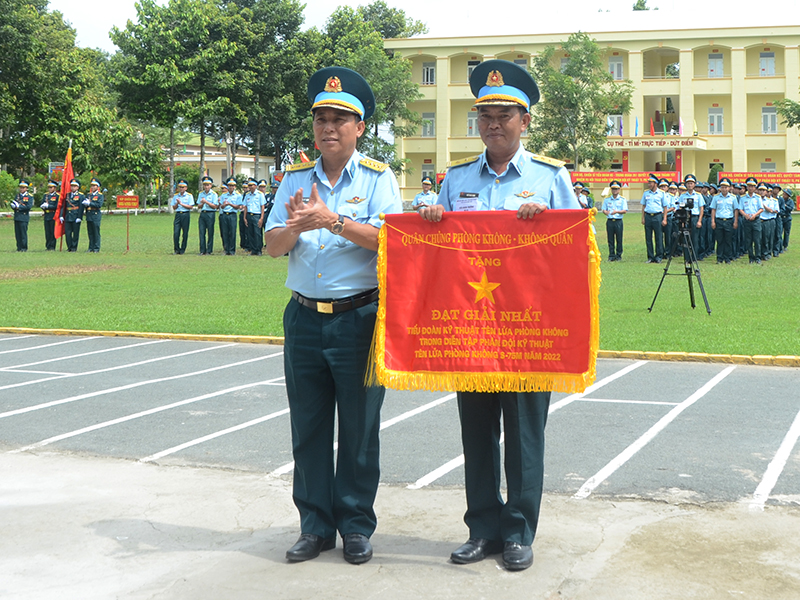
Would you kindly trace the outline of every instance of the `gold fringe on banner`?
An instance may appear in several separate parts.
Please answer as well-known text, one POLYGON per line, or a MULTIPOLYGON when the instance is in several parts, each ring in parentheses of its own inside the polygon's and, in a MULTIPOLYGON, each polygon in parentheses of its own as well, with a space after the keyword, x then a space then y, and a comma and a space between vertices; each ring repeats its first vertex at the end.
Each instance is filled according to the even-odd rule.
POLYGON ((549 391, 568 393, 581 393, 596 380, 596 363, 599 346, 599 289, 601 281, 601 256, 592 224, 598 211, 593 208, 588 213, 586 224, 589 250, 588 265, 591 316, 589 369, 583 373, 511 372, 480 373, 476 372, 393 371, 385 367, 386 304, 387 274, 387 225, 381 227, 378 238, 379 242, 377 273, 380 295, 377 317, 365 379, 366 385, 382 385, 391 389, 406 390, 495 392, 506 391, 516 392, 549 391))

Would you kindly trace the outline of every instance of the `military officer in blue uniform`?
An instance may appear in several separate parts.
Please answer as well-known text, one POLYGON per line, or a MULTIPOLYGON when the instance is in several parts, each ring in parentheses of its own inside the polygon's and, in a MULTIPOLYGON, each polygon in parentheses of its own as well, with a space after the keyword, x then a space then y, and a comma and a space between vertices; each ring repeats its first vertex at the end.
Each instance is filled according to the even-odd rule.
POLYGON ((203 190, 198 194, 197 203, 200 213, 198 220, 200 255, 213 254, 214 235, 216 214, 219 208, 219 201, 217 193, 212 188, 214 179, 209 176, 204 176, 201 180, 203 190))
POLYGON ((77 252, 80 232, 80 226, 84 212, 84 203, 85 197, 80 191, 81 184, 79 180, 74 178, 70 182, 70 190, 65 199, 59 219, 63 223, 64 229, 64 235, 67 245, 68 252, 77 252))
POLYGON ((175 212, 173 230, 174 254, 184 254, 187 246, 189 228, 191 211, 195 204, 194 199, 192 194, 187 192, 188 184, 183 178, 177 182, 177 193, 172 197, 171 205, 175 212))
MULTIPOLYGON (((502 392, 494 393, 458 392, 458 400, 464 456, 467 508, 464 519, 469 529, 469 540, 451 554, 451 560, 458 564, 476 563, 491 554, 502 553, 503 563, 508 570, 524 570, 533 564, 532 543, 537 530, 541 501, 544 466, 544 434, 551 392, 502 392), (502 418, 505 439, 505 470, 509 499, 504 503, 500 491, 500 423, 502 418)), ((478 130, 487 149, 480 155, 452 163, 443 182, 437 205, 420 210, 423 219, 438 222, 445 211, 513 210, 520 219, 535 219, 537 214, 549 209, 580 209, 569 175, 561 162, 532 154, 524 149, 520 141, 530 122, 530 107, 539 100, 538 87, 526 69, 505 60, 488 60, 475 68, 469 80, 478 113, 478 130)))
POLYGON ((761 215, 761 225, 762 229, 761 246, 761 258, 764 262, 772 257, 774 240, 775 226, 775 221, 779 212, 778 200, 771 196, 768 184, 761 182, 757 187, 758 194, 761 195, 763 211, 761 215))
POLYGON ((662 229, 666 224, 665 204, 666 200, 664 192, 658 189, 659 179, 655 174, 650 173, 647 182, 648 189, 644 192, 640 203, 643 207, 641 220, 645 230, 645 237, 648 263, 660 263, 664 254, 663 243, 663 233, 662 229))
MULTIPOLYGON (((684 179, 685 191, 679 195, 678 204, 685 207, 690 200, 694 203, 690 211, 690 219, 688 225, 693 249, 698 260, 702 260, 699 243, 705 205, 703 197, 700 193, 695 190, 697 180, 693 174, 687 174, 684 179)), ((688 248, 684 250, 685 261, 689 261, 688 248)))
POLYGON ((264 209, 263 224, 265 225, 274 203, 274 193, 277 188, 274 190, 270 189, 267 179, 262 179, 258 181, 258 190, 264 195, 265 201, 264 209))
POLYGON ((784 200, 784 207, 781 213, 782 224, 783 228, 782 241, 782 248, 784 252, 788 247, 791 229, 792 219, 792 211, 796 209, 796 203, 794 192, 788 188, 782 191, 782 195, 784 200))
POLYGON ((345 561, 356 564, 367 562, 373 555, 370 539, 377 522, 373 506, 379 481, 379 429, 384 387, 366 387, 364 381, 378 307, 377 268, 378 233, 382 223, 380 214, 402 213, 402 202, 395 177, 388 165, 365 157, 355 147, 376 104, 368 83, 358 73, 339 66, 318 70, 308 81, 308 96, 312 106, 312 127, 321 160, 288 166, 267 224, 267 251, 272 258, 289 254, 287 286, 293 292, 284 314, 286 387, 290 410, 294 461, 293 498, 301 517, 301 537, 286 553, 288 561, 305 561, 335 547, 337 530, 343 538, 345 561), (334 422, 338 422, 338 449, 334 468, 334 422))
POLYGON ((738 200, 736 196, 730 193, 731 187, 731 182, 729 178, 724 178, 719 181, 719 193, 712 198, 710 205, 711 216, 710 220, 712 229, 715 233, 717 242, 717 264, 729 264, 734 258, 733 235, 738 226, 738 200))
POLYGON ((257 189, 258 182, 251 177, 248 181, 248 191, 244 196, 243 200, 244 210, 244 222, 247 229, 247 237, 248 249, 251 255, 258 256, 262 255, 264 237, 263 233, 264 229, 264 216, 266 201, 264 194, 257 189))
POLYGON ((423 207, 435 205, 436 203, 438 195, 432 191, 432 179, 428 176, 424 176, 421 181, 422 191, 416 195, 412 203, 412 208, 417 211, 423 207))
POLYGON ((56 239, 54 234, 55 226, 55 215, 58 207, 58 203, 60 195, 57 190, 58 186, 57 181, 50 179, 47 185, 47 191, 43 196, 40 206, 43 212, 43 216, 46 246, 46 251, 54 251, 56 247, 56 239))
POLYGON ((100 231, 101 215, 101 209, 104 202, 104 196, 100 191, 101 184, 98 178, 93 178, 90 183, 90 190, 82 202, 84 209, 84 217, 86 221, 87 232, 89 239, 88 253, 99 253, 101 241, 100 231))
POLYGON ((608 240, 609 254, 609 261, 620 261, 623 249, 623 215, 628 211, 627 199, 620 195, 621 183, 615 179, 609 185, 612 195, 605 199, 602 206, 602 211, 607 217, 606 227, 608 240))
POLYGON ((34 196, 28 192, 29 183, 26 179, 21 179, 18 186, 18 192, 11 204, 14 215, 14 225, 16 245, 17 252, 27 252, 28 248, 28 238, 27 234, 31 209, 34 205, 34 196))
POLYGON ((742 223, 744 231, 744 240, 746 251, 748 253, 750 263, 761 264, 761 221, 760 217, 763 212, 763 205, 761 197, 757 192, 758 181, 752 177, 748 177, 745 182, 747 191, 740 199, 739 208, 740 215, 743 219, 742 223))
POLYGON ((237 212, 242 209, 242 196, 236 190, 236 180, 232 177, 226 181, 227 191, 222 194, 219 198, 219 219, 220 231, 225 255, 235 255, 236 245, 237 212))

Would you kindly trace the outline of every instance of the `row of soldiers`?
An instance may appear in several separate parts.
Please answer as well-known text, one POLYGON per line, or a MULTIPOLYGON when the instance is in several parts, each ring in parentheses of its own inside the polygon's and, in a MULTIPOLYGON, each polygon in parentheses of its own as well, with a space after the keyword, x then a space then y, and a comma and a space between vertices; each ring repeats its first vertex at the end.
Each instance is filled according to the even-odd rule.
POLYGON ((213 251, 216 215, 218 214, 221 238, 225 255, 236 255, 236 233, 238 220, 240 239, 240 246, 252 255, 261 255, 264 244, 264 225, 272 207, 275 188, 270 192, 267 191, 268 182, 264 179, 257 181, 253 178, 248 179, 246 192, 242 194, 237 191, 237 181, 230 177, 225 183, 226 189, 220 196, 213 189, 214 179, 206 175, 201 180, 202 190, 198 195, 196 203, 192 194, 187 191, 188 185, 185 179, 177 181, 177 191, 170 201, 170 205, 174 212, 173 236, 174 254, 185 254, 190 224, 190 216, 193 209, 199 211, 198 225, 200 240, 200 255, 211 255, 213 251))
MULTIPOLYGON (((69 252, 76 252, 79 240, 81 222, 85 217, 89 239, 88 252, 99 252, 101 239, 100 233, 101 209, 104 202, 104 195, 100 192, 101 184, 97 178, 91 180, 89 194, 85 195, 80 192, 81 182, 77 179, 70 180, 70 191, 67 195, 59 212, 59 198, 58 183, 52 179, 48 181, 47 190, 42 196, 39 206, 43 212, 46 250, 51 251, 56 249, 56 238, 55 231, 57 222, 63 226, 64 237, 69 252)), ((30 183, 25 178, 19 182, 18 192, 11 204, 14 215, 16 250, 25 253, 28 249, 28 228, 31 210, 35 208, 36 202, 33 194, 29 192, 30 183)))
MULTIPOLYGON (((675 242, 682 220, 690 235, 690 241, 698 261, 716 253, 717 263, 729 263, 747 253, 751 263, 758 264, 785 251, 788 246, 791 229, 792 211, 796 209, 796 196, 791 189, 749 178, 743 184, 733 183, 727 178, 720 180, 719 185, 698 182, 693 174, 687 175, 682 183, 671 182, 650 173, 647 188, 642 197, 642 222, 644 226, 648 263, 658 263, 672 252, 678 254, 675 242)), ((621 247, 613 249, 609 241, 609 253, 621 257, 621 247)))

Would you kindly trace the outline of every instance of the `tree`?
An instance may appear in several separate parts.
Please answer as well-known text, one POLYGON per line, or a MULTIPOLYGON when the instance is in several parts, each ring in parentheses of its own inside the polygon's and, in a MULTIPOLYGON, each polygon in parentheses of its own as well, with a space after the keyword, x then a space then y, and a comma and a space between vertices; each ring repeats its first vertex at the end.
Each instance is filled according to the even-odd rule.
MULTIPOLYGON (((633 11, 648 11, 651 9, 647 5, 647 0, 636 0, 633 6, 633 11)), ((654 10, 658 10, 657 6, 654 10)))
POLYGON ((366 6, 359 6, 357 10, 359 16, 366 22, 371 24, 384 39, 393 38, 406 38, 428 33, 428 29, 425 23, 407 17, 403 10, 391 8, 382 0, 377 0, 366 6))
MULTIPOLYGON (((782 124, 784 124, 788 127, 800 127, 800 103, 797 102, 790 99, 783 99, 774 101, 778 114, 782 119, 782 124)), ((795 166, 800 166, 800 159, 791 163, 795 166)))
POLYGON ((550 46, 533 59, 532 72, 539 87, 542 99, 532 110, 532 119, 527 147, 534 152, 545 153, 573 162, 577 171, 584 162, 595 168, 606 168, 615 154, 606 147, 609 114, 626 114, 630 111, 633 86, 629 81, 615 81, 607 70, 602 49, 585 33, 579 32, 571 35, 562 47, 569 59, 562 71, 556 67, 556 47, 550 46))

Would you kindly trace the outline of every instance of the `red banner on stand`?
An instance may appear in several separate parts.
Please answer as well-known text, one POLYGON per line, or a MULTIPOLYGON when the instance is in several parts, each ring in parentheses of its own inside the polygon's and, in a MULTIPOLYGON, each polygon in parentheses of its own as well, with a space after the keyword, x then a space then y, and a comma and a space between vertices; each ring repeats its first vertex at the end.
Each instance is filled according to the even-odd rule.
POLYGON ((598 344, 598 296, 600 280, 600 256, 591 226, 596 211, 574 210, 549 210, 531 219, 518 219, 515 211, 447 212, 439 223, 428 223, 415 214, 388 215, 381 230, 378 266, 380 305, 374 343, 370 380, 391 388, 460 391, 546 391, 581 392, 594 381, 598 344))

